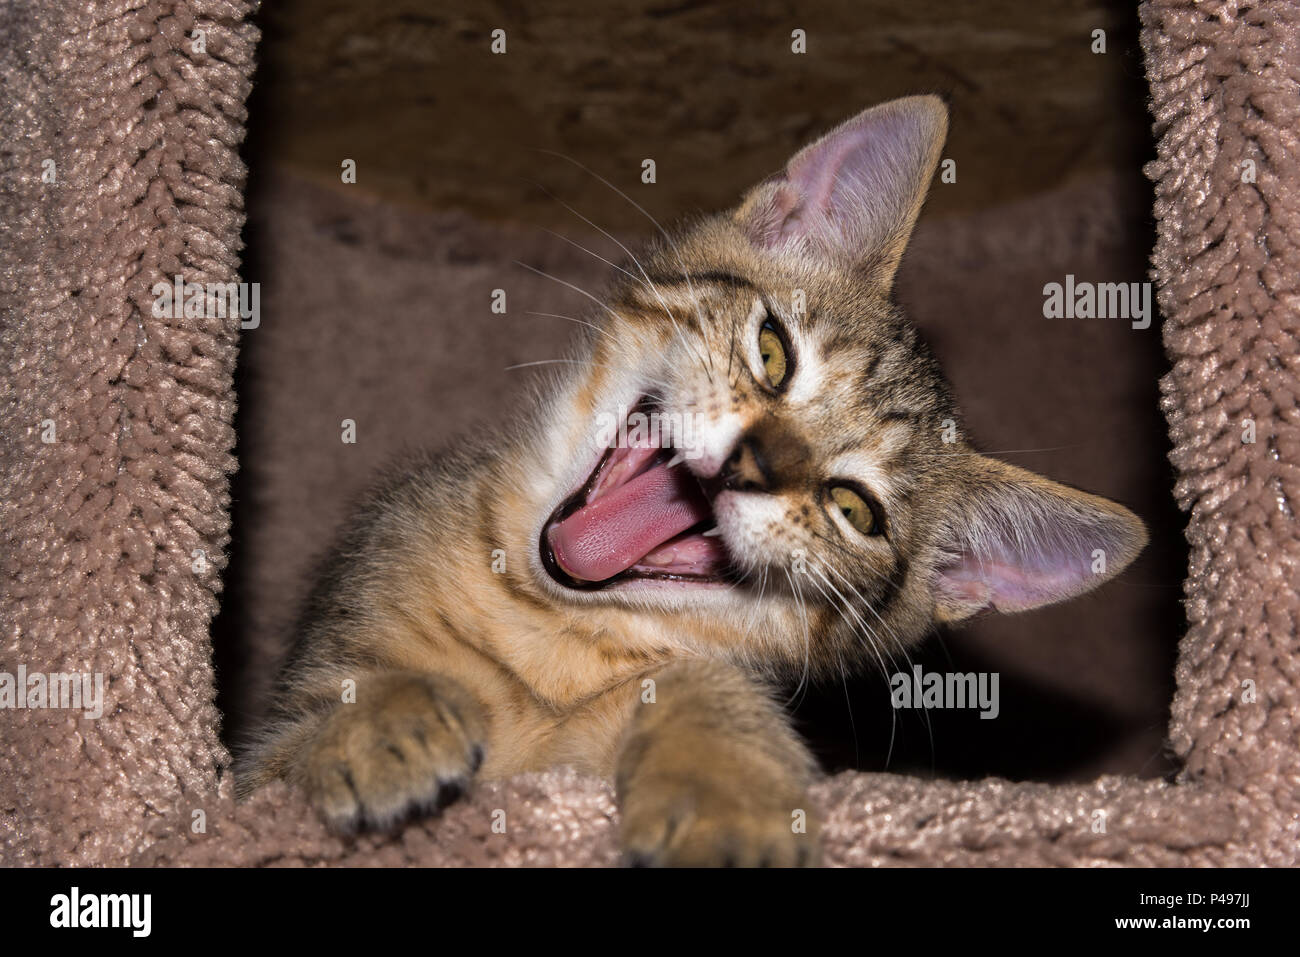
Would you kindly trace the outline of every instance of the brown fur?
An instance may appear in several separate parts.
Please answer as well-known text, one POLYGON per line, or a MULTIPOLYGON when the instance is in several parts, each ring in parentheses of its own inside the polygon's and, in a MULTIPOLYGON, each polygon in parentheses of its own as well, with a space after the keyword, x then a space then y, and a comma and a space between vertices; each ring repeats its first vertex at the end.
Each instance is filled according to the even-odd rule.
POLYGON ((441 455, 420 455, 396 468, 351 521, 312 593, 293 654, 279 679, 271 718, 240 771, 241 793, 281 776, 305 788, 330 821, 341 827, 384 826, 450 799, 476 773, 493 778, 563 764, 617 780, 625 845, 634 859, 651 863, 807 863, 815 859, 815 824, 796 829, 814 764, 773 701, 768 681, 886 664, 940 622, 958 620, 996 603, 978 581, 940 587, 941 572, 964 547, 982 547, 1013 524, 1032 540, 1054 516, 1053 534, 1087 552, 1095 531, 1108 552, 1107 570, 1058 598, 1092 587, 1123 569, 1145 541, 1140 523, 1121 507, 977 455, 960 437, 959 416, 935 360, 889 298, 892 278, 940 154, 947 114, 935 98, 912 98, 863 115, 912 118, 921 132, 910 171, 891 195, 869 200, 869 241, 854 258, 822 253, 820 235, 775 256, 767 247, 800 201, 783 178, 759 185, 736 211, 690 225, 639 259, 630 279, 609 292, 605 313, 514 429, 441 455), (732 589, 684 593, 574 592, 549 579, 537 559, 540 524, 592 468, 589 427, 598 412, 634 394, 647 369, 666 407, 732 423, 766 453, 749 475, 769 483, 745 507, 717 520, 745 580, 732 589), (885 507, 885 535, 865 539, 847 534, 825 505, 829 462, 863 462, 885 507), (762 386, 745 351, 755 310, 778 314, 797 344, 795 381, 785 395, 762 386), (808 307, 799 315, 790 306, 801 289, 808 307))

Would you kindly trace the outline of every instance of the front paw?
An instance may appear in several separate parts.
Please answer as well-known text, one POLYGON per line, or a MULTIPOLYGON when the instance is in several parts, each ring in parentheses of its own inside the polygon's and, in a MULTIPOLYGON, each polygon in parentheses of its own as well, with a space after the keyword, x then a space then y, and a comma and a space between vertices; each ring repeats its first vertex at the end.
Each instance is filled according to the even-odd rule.
POLYGON ((398 674, 361 679, 356 703, 338 705, 309 745, 301 769, 300 783, 331 826, 340 831, 392 827, 413 815, 437 811, 461 795, 483 760, 487 728, 477 703, 454 682, 434 676, 398 674))
POLYGON ((791 783, 737 770, 725 780, 715 769, 693 777, 642 778, 622 801, 622 840, 627 864, 635 866, 736 867, 811 867, 819 862, 819 830, 802 789, 791 783))

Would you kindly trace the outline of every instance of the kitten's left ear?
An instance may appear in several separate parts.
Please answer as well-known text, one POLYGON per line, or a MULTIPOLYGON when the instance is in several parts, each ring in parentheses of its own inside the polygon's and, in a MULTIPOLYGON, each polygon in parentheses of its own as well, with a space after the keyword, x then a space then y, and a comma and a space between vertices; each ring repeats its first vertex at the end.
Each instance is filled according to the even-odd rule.
POLYGON ((935 569, 932 584, 938 621, 959 621, 987 608, 1007 613, 1026 610, 1068 599, 1094 589, 1123 570, 1145 546, 1148 536, 1140 519, 1121 505, 990 458, 972 454, 961 471, 964 476, 954 514, 938 543, 943 555, 935 569))
POLYGON ((752 189, 734 216, 754 245, 777 252, 789 249, 803 250, 847 266, 866 266, 879 281, 890 285, 939 161, 948 128, 947 107, 936 95, 896 99, 860 113, 796 154, 782 173, 752 189))

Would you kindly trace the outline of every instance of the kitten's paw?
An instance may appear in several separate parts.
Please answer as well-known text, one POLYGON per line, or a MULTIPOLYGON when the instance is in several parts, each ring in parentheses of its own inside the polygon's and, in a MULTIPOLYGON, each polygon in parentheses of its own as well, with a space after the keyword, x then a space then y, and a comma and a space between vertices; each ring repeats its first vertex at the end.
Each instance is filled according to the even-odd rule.
MULTIPOLYGON (((632 866, 741 867, 797 867, 817 865, 819 859, 819 832, 803 793, 777 787, 767 791, 744 791, 730 783, 719 788, 719 781, 686 781, 644 782, 623 801, 622 837, 625 861, 632 866)), ((756 787, 771 787, 772 782, 750 782, 756 787)))
POLYGON ((478 704, 453 681, 434 676, 400 674, 365 679, 359 684, 357 703, 338 705, 310 744, 301 768, 301 784, 331 826, 341 831, 392 827, 413 815, 437 811, 461 796, 483 759, 487 727, 478 704))

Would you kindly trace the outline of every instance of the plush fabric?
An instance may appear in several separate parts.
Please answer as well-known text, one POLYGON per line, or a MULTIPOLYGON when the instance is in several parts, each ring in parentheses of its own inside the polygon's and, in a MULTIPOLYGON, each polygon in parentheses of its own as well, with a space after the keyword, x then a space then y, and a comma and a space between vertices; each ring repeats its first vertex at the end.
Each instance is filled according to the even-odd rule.
MULTIPOLYGON (((357 484, 363 463, 337 460, 307 482, 277 474, 312 449, 311 430, 336 430, 348 403, 317 409, 269 372, 289 357, 312 369, 323 337, 416 334, 415 320, 345 325, 328 308, 354 280, 391 298, 368 301, 374 315, 485 301, 499 263, 475 264, 475 251, 503 248, 550 263, 534 240, 451 216, 405 218, 269 175, 262 328, 240 332, 237 321, 154 318, 150 287, 181 272, 192 283, 237 279, 246 172, 238 156, 257 36, 244 3, 11 3, 0 14, 0 61, 7 97, 0 138, 4 143, 0 440, 0 669, 104 673, 107 709, 97 721, 70 710, 0 711, 0 860, 9 864, 608 864, 617 861, 615 810, 609 785, 562 770, 476 785, 463 802, 394 836, 330 836, 300 797, 279 785, 235 806, 216 703, 210 626, 228 561, 236 396, 232 380, 241 334, 251 347, 240 420, 242 467, 266 481, 240 483, 292 533, 280 545, 251 527, 243 552, 273 577, 245 576, 243 601, 260 612, 292 605, 294 580, 343 507, 335 483, 357 484), (309 222, 317 246, 292 233, 292 222, 309 222), (276 286, 271 269, 311 281, 276 286), (194 28, 206 29, 206 53, 193 51, 194 28), (496 809, 506 811, 506 834, 491 830, 496 809), (430 272, 450 285, 429 289, 430 272)), ((1168 737, 1181 769, 1170 783, 1112 774, 1085 783, 937 782, 902 775, 841 773, 817 785, 813 798, 825 816, 825 860, 832 864, 1296 864, 1300 822, 1294 504, 1297 491, 1296 340, 1297 113, 1291 52, 1300 41, 1300 3, 1202 4, 1169 0, 1141 6, 1157 138, 1154 272, 1170 369, 1161 386, 1191 558, 1185 590, 1189 629, 1180 643, 1168 737), (1241 441, 1248 418, 1257 441, 1241 441)), ((1101 183, 919 234, 903 291, 921 322, 993 263, 1032 257, 1021 278, 1057 276, 1066 263, 1105 268, 1115 236, 1101 183)), ((390 417, 369 416, 363 438, 396 445, 471 423, 476 413, 452 387, 430 382, 422 398, 439 413, 437 429, 413 436, 407 411, 382 393, 395 370, 365 349, 362 375, 390 417)), ((427 339, 410 341, 411 364, 425 347, 475 357, 501 340, 482 324, 453 332, 431 321, 427 339)), ((251 701, 282 638, 282 623, 252 616, 251 701)), ((494 367, 535 358, 559 336, 539 329, 513 338, 494 367)), ((1109 495, 1107 469, 1074 464, 1080 482, 1109 495)), ((1103 415, 1119 417, 1124 401, 1089 379, 1103 415)))

